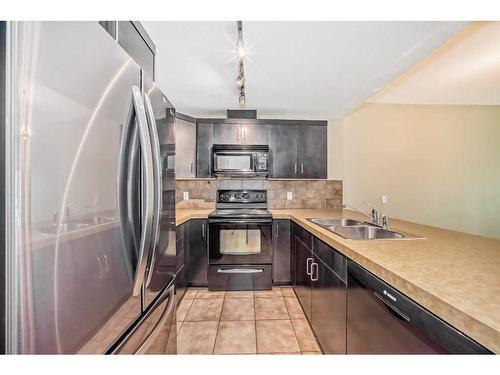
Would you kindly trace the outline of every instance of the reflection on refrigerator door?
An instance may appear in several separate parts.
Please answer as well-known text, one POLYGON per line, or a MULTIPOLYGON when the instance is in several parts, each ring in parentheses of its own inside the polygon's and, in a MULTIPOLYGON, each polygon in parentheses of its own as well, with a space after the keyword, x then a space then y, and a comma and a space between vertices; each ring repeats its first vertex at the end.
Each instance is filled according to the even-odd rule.
MULTIPOLYGON (((146 241, 138 194, 139 169, 144 170, 145 163, 153 163, 144 154, 145 138, 141 136, 139 122, 146 123, 146 115, 142 101, 140 68, 97 22, 6 22, 5 35, 9 42, 7 73, 7 95, 13 103, 6 115, 10 127, 6 141, 13 156, 6 178, 6 193, 13 198, 6 210, 9 217, 6 236, 12 249, 7 258, 8 298, 7 345, 7 353, 104 353, 134 328, 159 337, 167 334, 174 305, 165 282, 155 294, 155 300, 148 310, 141 311, 141 291, 146 272, 147 261, 151 259, 151 247, 146 241), (159 327, 158 322, 165 322, 165 327, 159 327), (137 95, 132 102, 134 88, 137 95), (148 322, 143 327, 137 322, 148 322)), ((149 176, 151 184, 158 183, 158 176, 149 176)), ((129 352, 148 351, 142 347, 129 352)))

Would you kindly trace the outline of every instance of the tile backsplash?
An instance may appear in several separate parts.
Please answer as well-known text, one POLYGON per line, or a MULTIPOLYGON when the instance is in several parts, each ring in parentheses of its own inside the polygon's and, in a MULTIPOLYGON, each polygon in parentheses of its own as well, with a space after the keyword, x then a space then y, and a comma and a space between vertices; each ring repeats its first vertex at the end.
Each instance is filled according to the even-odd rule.
POLYGON ((267 180, 265 185, 267 190, 268 198, 268 207, 272 209, 297 208, 319 208, 342 209, 342 181, 338 180, 267 180), (292 199, 288 201, 287 196, 288 191, 292 193, 292 199))
POLYGON ((338 209, 342 208, 342 181, 338 180, 287 180, 271 179, 267 180, 259 179, 178 179, 176 182, 176 202, 178 208, 204 208, 208 209, 215 208, 215 200, 216 190, 221 189, 266 189, 268 193, 268 205, 270 209, 301 208, 325 208, 338 209), (189 200, 183 201, 183 192, 189 192, 189 200), (292 200, 287 200, 287 192, 292 192, 292 200))

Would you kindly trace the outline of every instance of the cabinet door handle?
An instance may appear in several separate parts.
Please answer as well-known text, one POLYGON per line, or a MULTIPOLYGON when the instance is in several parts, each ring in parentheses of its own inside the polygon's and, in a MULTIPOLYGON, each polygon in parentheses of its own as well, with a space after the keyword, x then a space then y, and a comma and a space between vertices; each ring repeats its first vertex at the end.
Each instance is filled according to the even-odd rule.
POLYGON ((306 271, 307 275, 311 276, 312 272, 312 263, 309 263, 313 261, 313 258, 307 258, 306 263, 306 271))
POLYGON ((276 224, 276 236, 278 239, 279 235, 279 226, 280 225, 276 224))
POLYGON ((190 172, 193 173, 194 162, 191 162, 190 167, 190 172))
POLYGON ((318 264, 315 262, 311 264, 311 281, 317 281, 319 277, 318 276, 318 264), (317 268, 316 269, 316 277, 312 276, 314 275, 313 267, 317 268))
POLYGON ((301 174, 305 173, 304 172, 304 165, 305 164, 301 163, 301 174))
POLYGON ((202 225, 202 238, 205 238, 206 232, 206 227, 204 223, 202 225))
POLYGON ((108 262, 107 257, 106 255, 103 255, 105 264, 105 272, 107 273, 109 270, 109 266, 108 262))
POLYGON ((98 256, 97 259, 96 257, 99 267, 99 278, 100 280, 103 276, 103 272, 101 260, 98 256))
POLYGON ((297 174, 297 163, 295 163, 294 166, 294 174, 297 174))

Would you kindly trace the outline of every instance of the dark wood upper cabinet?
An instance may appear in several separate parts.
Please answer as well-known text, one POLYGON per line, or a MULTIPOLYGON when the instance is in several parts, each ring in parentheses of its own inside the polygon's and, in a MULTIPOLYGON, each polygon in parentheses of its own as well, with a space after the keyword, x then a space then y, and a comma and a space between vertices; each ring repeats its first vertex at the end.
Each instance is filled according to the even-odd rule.
POLYGON ((213 144, 232 144, 269 145, 270 155, 270 178, 327 179, 327 127, 325 121, 271 120, 246 120, 236 121, 232 119, 198 119, 197 126, 196 177, 209 177, 211 173, 212 154, 211 152, 213 144))
POLYGON ((306 125, 271 125, 269 132, 270 136, 269 143, 271 154, 271 177, 276 178, 293 178, 316 179, 323 179, 327 178, 327 125, 312 125, 308 124, 306 125))
POLYGON ((213 125, 213 144, 237 144, 242 143, 242 127, 240 123, 232 123, 228 124, 224 123, 218 123, 213 125))
POLYGON ((271 169, 270 176, 274 178, 297 178, 298 164, 298 153, 299 129, 297 125, 271 125, 269 128, 269 138, 270 160, 271 169))
POLYGON ((213 144, 237 144, 260 145, 269 145, 268 125, 263 125, 251 123, 218 123, 214 124, 213 137, 213 144))
POLYGON ((210 177, 211 171, 211 151, 213 143, 213 135, 214 125, 211 123, 204 123, 198 122, 196 129, 197 133, 196 162, 196 177, 203 178, 210 177))
POLYGON ((327 178, 327 126, 307 126, 300 126, 299 143, 299 155, 298 178, 317 179, 323 179, 327 178))
POLYGON ((176 117, 175 129, 176 149, 176 160, 175 167, 176 177, 185 178, 192 178, 196 177, 196 121, 189 121, 182 117, 176 117))
POLYGON ((269 145, 269 130, 267 125, 253 124, 242 124, 243 144, 254 145, 269 145))

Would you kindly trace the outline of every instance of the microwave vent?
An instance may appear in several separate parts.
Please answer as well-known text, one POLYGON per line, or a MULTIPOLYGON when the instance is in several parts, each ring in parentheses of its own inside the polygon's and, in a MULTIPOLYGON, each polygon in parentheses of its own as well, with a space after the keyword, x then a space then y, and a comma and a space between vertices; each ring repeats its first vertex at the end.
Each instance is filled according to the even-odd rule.
POLYGON ((227 110, 227 118, 230 119, 257 119, 257 111, 255 110, 227 110))

